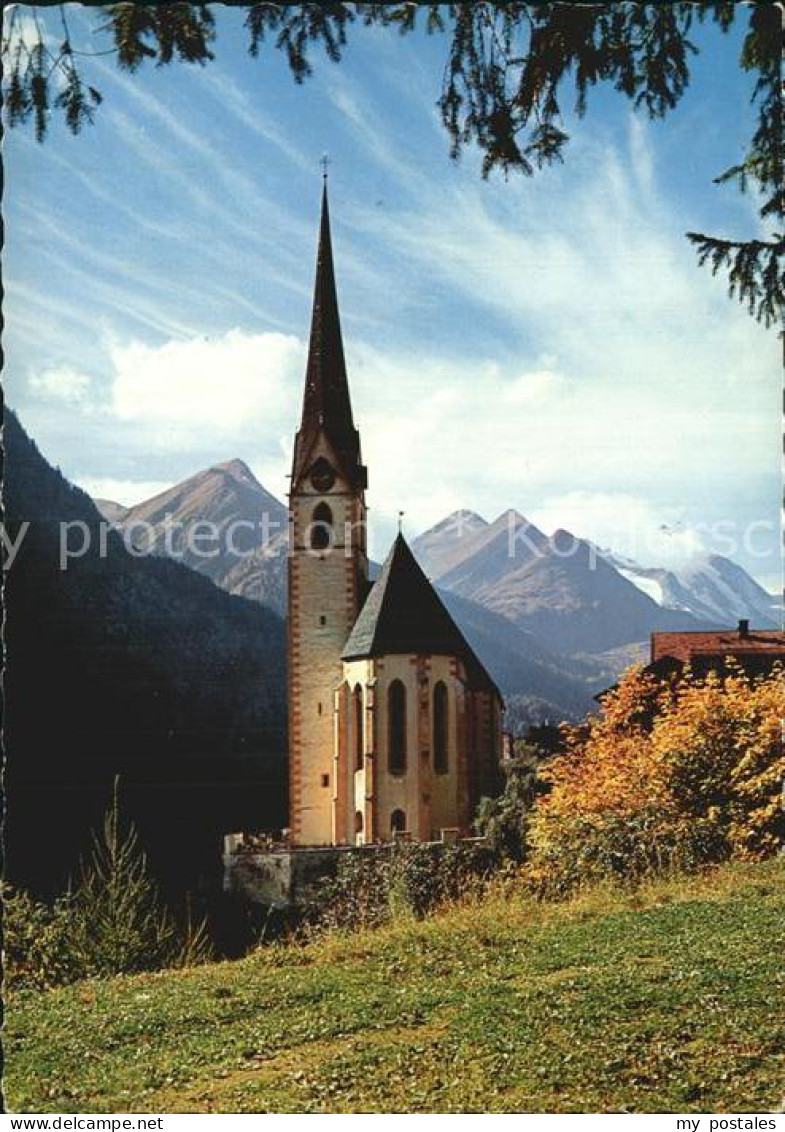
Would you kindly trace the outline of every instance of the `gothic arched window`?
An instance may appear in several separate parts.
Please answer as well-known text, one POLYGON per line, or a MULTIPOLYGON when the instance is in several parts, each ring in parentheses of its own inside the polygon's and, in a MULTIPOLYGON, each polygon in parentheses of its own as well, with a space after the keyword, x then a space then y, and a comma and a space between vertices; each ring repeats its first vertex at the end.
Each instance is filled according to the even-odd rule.
POLYGON ((313 512, 310 528, 310 545, 313 550, 326 550, 330 545, 332 537, 332 527, 333 517, 331 509, 326 503, 322 502, 316 506, 313 512))
POLYGON ((388 763, 389 771, 394 774, 405 774, 407 755, 406 730, 406 690, 401 680, 395 680, 389 685, 388 696, 388 763))
POLYGON ((406 816, 404 811, 400 809, 395 809, 391 815, 391 834, 402 833, 406 832, 406 816))
POLYGON ((353 716, 354 738, 355 764, 356 769, 362 769, 363 765, 364 750, 363 735, 363 695, 361 685, 357 684, 354 689, 353 696, 353 716))
POLYGON ((433 736, 434 770, 441 774, 447 773, 448 769, 448 695, 446 685, 440 681, 435 685, 433 699, 433 736))

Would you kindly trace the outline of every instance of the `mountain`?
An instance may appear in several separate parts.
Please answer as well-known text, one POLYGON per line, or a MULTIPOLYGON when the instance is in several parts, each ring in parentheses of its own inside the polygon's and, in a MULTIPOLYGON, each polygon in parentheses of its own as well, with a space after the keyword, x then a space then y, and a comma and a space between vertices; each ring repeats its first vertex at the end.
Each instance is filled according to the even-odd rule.
POLYGON ((432 579, 440 577, 465 558, 467 554, 466 548, 473 545, 473 536, 480 534, 489 527, 487 521, 472 511, 460 510, 450 515, 413 541, 412 549, 425 573, 432 579))
MULTIPOLYGON (((515 567, 522 566, 544 552, 548 540, 543 533, 516 511, 506 511, 493 522, 476 531, 469 540, 462 543, 463 556, 442 574, 438 575, 438 582, 447 590, 453 590, 466 598, 476 598, 477 594, 498 582, 515 567)), ((416 555, 421 544, 417 540, 413 549, 416 555)))
POLYGON ((101 546, 101 516, 90 499, 47 463, 11 412, 4 420, 5 471, 3 497, 8 538, 22 540, 5 580, 5 788, 8 805, 5 827, 6 874, 11 881, 41 888, 61 885, 74 868, 111 793, 113 777, 120 774, 122 803, 137 822, 158 873, 196 869, 221 833, 235 828, 281 824, 285 803, 284 624, 279 616, 256 603, 229 595, 184 565, 158 557, 136 557, 127 551, 118 532, 110 532, 101 546), (70 559, 63 554, 64 545, 75 552, 70 559))
POLYGON ((268 543, 259 546, 249 555, 238 560, 222 575, 216 574, 214 581, 231 593, 258 602, 285 618, 287 609, 287 565, 288 531, 272 537, 268 543))
POLYGON ((128 514, 129 508, 110 500, 94 498, 93 501, 100 514, 109 522, 113 524, 120 524, 128 514))
POLYGON ((174 558, 209 578, 217 585, 231 593, 261 603, 283 617, 286 607, 286 551, 288 543, 288 513, 284 505, 263 487, 243 461, 234 459, 202 471, 167 490, 126 510, 124 515, 116 521, 140 550, 174 558))
POLYGON ((535 634, 517 626, 505 617, 453 592, 436 587, 441 599, 494 680, 503 692, 508 710, 508 726, 511 706, 516 705, 515 716, 519 723, 553 721, 565 719, 578 720, 595 707, 593 693, 607 686, 616 675, 612 666, 578 664, 549 650, 535 634))
POLYGON ((549 538, 539 552, 528 557, 519 565, 514 562, 506 573, 473 590, 474 600, 547 641, 552 649, 565 653, 599 653, 648 638, 653 630, 699 629, 702 624, 688 614, 663 609, 625 578, 586 542, 562 529, 549 538))
POLYGON ((779 623, 775 602, 740 566, 718 555, 706 556, 677 573, 663 568, 645 568, 608 550, 560 531, 550 539, 515 511, 507 511, 490 524, 474 512, 457 511, 414 540, 413 549, 423 566, 441 586, 502 615, 542 637, 554 652, 590 654, 600 660, 611 652, 647 641, 651 631, 734 625, 741 616, 762 627, 773 627, 779 623), (562 551, 555 546, 561 540, 564 544, 562 551))
MULTIPOLYGON (((473 511, 459 509, 413 541, 412 548, 456 620, 510 703, 517 702, 520 718, 578 718, 593 706, 592 694, 614 680, 625 665, 644 656, 650 633, 655 630, 696 629, 716 620, 716 614, 698 601, 697 585, 690 601, 660 602, 664 571, 632 574, 631 565, 563 531, 550 538, 516 511, 507 510, 490 523, 473 511)), ((200 473, 128 511, 121 521, 124 530, 159 554, 170 554, 206 575, 229 592, 249 598, 286 615, 286 509, 260 485, 243 461, 233 460, 200 473), (194 537, 205 520, 213 525, 215 554, 195 552, 194 537), (268 528, 259 525, 267 514, 268 528)), ((739 567, 727 562, 739 575, 725 583, 736 593, 752 592, 756 585, 739 567)))
POLYGON ((664 608, 683 610, 719 627, 731 624, 741 618, 746 618, 759 628, 778 628, 782 620, 777 616, 772 598, 750 575, 730 559, 716 554, 699 556, 677 570, 654 567, 644 567, 607 549, 600 549, 599 553, 625 577, 664 608))
MULTIPOLYGON (((245 464, 235 459, 209 469, 130 509, 119 525, 134 542, 156 554, 168 554, 204 574, 228 592, 256 601, 279 613, 286 614, 286 553, 288 548, 287 511, 256 480, 245 464), (214 525, 216 554, 208 557, 195 551, 195 534, 205 521, 214 525), (230 552, 232 530, 241 531, 245 522, 255 526, 240 554, 230 552), (267 513, 271 529, 284 528, 264 542, 259 536, 260 517, 267 513)), ((582 672, 577 676, 567 671, 564 660, 549 653, 535 637, 452 590, 440 586, 440 596, 506 696, 526 697, 527 713, 535 719, 578 718, 592 707, 593 681, 582 672)), ((463 539, 468 531, 479 537, 475 543, 488 572, 504 561, 508 541, 507 524, 517 530, 526 520, 502 516, 492 526, 467 511, 450 517, 432 539, 440 565, 449 568, 451 543, 457 560, 463 552, 463 539)), ((379 567, 371 562, 371 577, 379 567)))
POLYGON ((557 654, 602 654, 646 639, 656 629, 687 629, 700 627, 699 622, 682 611, 665 611, 590 544, 561 530, 550 538, 513 509, 489 524, 473 513, 455 512, 413 542, 413 551, 439 586, 507 619, 520 629, 527 630, 557 654), (472 515, 471 525, 462 520, 466 514, 472 515))

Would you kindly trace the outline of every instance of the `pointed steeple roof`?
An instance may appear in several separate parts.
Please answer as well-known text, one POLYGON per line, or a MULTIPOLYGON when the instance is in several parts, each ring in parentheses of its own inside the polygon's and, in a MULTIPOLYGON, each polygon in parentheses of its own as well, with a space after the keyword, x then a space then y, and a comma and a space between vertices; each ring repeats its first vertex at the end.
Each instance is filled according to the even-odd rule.
POLYGON ((415 559, 403 536, 399 533, 384 564, 381 575, 373 586, 342 652, 343 660, 398 654, 435 655, 456 656, 464 662, 471 684, 476 687, 490 687, 498 692, 493 681, 475 654, 415 559))
POLYGON ((321 431, 326 435, 337 456, 341 470, 354 484, 365 475, 361 464, 359 435, 353 420, 342 339, 332 250, 326 177, 322 195, 321 217, 308 358, 300 428, 297 434, 294 454, 293 483, 305 470, 313 440, 321 431))

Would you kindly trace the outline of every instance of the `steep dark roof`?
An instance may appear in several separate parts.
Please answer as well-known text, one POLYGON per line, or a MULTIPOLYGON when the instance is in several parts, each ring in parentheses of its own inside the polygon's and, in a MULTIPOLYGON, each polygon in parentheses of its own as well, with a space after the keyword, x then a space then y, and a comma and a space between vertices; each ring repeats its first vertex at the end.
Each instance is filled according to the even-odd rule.
POLYGON ((353 421, 342 339, 333 261, 326 182, 323 194, 308 358, 300 428, 295 441, 293 483, 306 471, 312 442, 320 432, 324 432, 336 453, 342 471, 354 485, 364 478, 364 470, 361 464, 359 435, 353 421))
POLYGON ((399 533, 385 562, 380 576, 372 588, 343 650, 342 659, 347 660, 391 654, 443 655, 459 657, 465 664, 470 682, 474 687, 489 687, 498 693, 498 689, 455 623, 415 559, 404 538, 399 533))

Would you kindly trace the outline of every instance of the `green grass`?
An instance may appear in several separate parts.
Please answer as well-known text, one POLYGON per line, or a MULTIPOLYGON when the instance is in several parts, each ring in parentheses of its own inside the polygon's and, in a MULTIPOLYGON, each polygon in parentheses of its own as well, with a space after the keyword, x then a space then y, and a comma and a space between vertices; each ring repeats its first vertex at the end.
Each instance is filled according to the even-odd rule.
POLYGON ((5 1101, 11 1111, 100 1112, 282 1112, 769 1111, 781 1109, 785 1092, 783 989, 785 862, 762 865, 725 867, 707 875, 654 884, 633 893, 600 889, 563 905, 536 905, 508 890, 423 922, 402 922, 386 929, 330 937, 304 947, 270 947, 245 959, 186 970, 86 982, 44 993, 22 992, 7 997, 5 1101))

